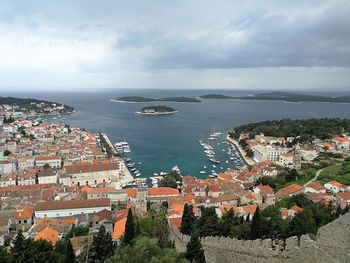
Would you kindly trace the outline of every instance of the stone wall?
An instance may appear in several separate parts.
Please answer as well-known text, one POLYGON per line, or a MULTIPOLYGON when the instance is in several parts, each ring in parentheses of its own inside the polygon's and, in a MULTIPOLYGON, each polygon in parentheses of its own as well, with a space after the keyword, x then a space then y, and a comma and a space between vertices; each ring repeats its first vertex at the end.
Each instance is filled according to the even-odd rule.
MULTIPOLYGON (((286 241, 266 239, 262 240, 242 240, 220 237, 206 237, 201 239, 202 245, 204 249, 207 263, 220 263, 243 262, 251 263, 255 262, 270 263, 290 262, 307 263, 345 262, 350 263, 350 213, 344 215, 318 230, 317 241, 311 240, 308 235, 302 235, 299 240, 297 237, 289 237, 286 241)), ((172 228, 170 232, 170 238, 175 244, 176 249, 181 252, 185 252, 187 243, 191 237, 180 234, 178 229, 172 228)))

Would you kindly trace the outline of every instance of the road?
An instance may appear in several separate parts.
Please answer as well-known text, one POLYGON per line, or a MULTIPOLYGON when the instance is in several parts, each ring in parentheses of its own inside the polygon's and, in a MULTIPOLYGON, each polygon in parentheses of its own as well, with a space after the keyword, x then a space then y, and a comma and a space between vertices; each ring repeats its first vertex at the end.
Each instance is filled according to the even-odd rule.
POLYGON ((321 173, 325 168, 321 168, 323 169, 320 169, 316 172, 315 177, 305 184, 304 183, 304 187, 305 187, 309 184, 317 179, 321 173))

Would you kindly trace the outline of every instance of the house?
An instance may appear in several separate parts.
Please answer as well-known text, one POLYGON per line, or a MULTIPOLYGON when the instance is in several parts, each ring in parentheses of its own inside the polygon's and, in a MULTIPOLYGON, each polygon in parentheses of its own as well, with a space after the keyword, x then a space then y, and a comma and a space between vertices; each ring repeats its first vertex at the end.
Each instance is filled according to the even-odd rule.
POLYGON ((34 185, 36 182, 36 169, 32 168, 29 168, 29 169, 21 171, 17 174, 17 183, 19 186, 24 185, 34 185))
POLYGON ((337 149, 346 150, 350 148, 350 140, 346 138, 338 136, 332 138, 332 141, 335 145, 337 149))
POLYGON ((274 205, 275 203, 275 195, 272 188, 270 186, 266 185, 261 185, 254 187, 253 191, 256 193, 260 193, 262 197, 262 202, 267 205, 274 205))
POLYGON ((325 193, 327 189, 323 186, 321 184, 314 182, 313 182, 309 183, 309 184, 305 186, 305 193, 325 193))
POLYGON ((26 206, 24 206, 16 211, 15 219, 17 224, 27 224, 31 225, 33 222, 32 218, 33 216, 33 211, 30 207, 26 206))
POLYGON ((46 164, 50 166, 52 168, 61 168, 62 164, 62 161, 60 156, 48 156, 40 155, 42 156, 37 156, 35 160, 35 163, 37 167, 42 167, 46 165, 46 164))
POLYGON ((34 208, 36 218, 41 218, 46 217, 50 218, 69 217, 76 215, 96 213, 100 211, 105 209, 110 210, 111 206, 110 199, 95 199, 91 200, 77 200, 63 201, 41 202, 37 203, 34 208))
POLYGON ((343 185, 337 181, 333 180, 333 181, 328 182, 325 184, 324 185, 325 188, 330 191, 334 193, 339 193, 337 192, 343 191, 343 185))
POLYGON ((286 153, 280 154, 278 158, 277 164, 284 167, 293 168, 293 164, 294 154, 292 152, 288 152, 286 153))
POLYGON ((16 166, 15 162, 10 162, 10 161, 6 159, 4 160, 0 160, 0 175, 2 175, 3 176, 16 171, 16 166))
POLYGON ((6 176, 2 176, 0 179, 0 187, 2 187, 15 186, 17 182, 17 174, 13 172, 12 172, 6 176))
POLYGON ((128 193, 122 190, 118 190, 112 187, 94 187, 84 186, 81 191, 86 194, 87 199, 100 199, 107 198, 111 199, 111 203, 117 203, 122 202, 126 203, 128 200, 128 193))
POLYGON ((300 152, 302 159, 303 160, 307 162, 311 162, 316 158, 318 157, 318 151, 317 153, 316 149, 309 147, 304 147, 300 149, 300 152))
POLYGON ((38 173, 38 183, 41 184, 56 184, 58 180, 58 170, 50 168, 48 169, 41 169, 38 173))
POLYGON ((340 192, 336 194, 336 201, 340 206, 341 208, 345 208, 346 206, 350 206, 350 192, 340 192))
POLYGON ((279 190, 275 195, 277 199, 278 200, 283 198, 290 197, 297 194, 305 192, 304 191, 304 187, 296 184, 292 184, 290 185, 285 187, 279 190))
POLYGON ((45 240, 49 242, 53 245, 57 244, 56 243, 59 239, 59 233, 58 231, 53 229, 49 227, 46 227, 46 228, 42 230, 36 235, 34 239, 35 241, 40 240, 40 239, 45 240))

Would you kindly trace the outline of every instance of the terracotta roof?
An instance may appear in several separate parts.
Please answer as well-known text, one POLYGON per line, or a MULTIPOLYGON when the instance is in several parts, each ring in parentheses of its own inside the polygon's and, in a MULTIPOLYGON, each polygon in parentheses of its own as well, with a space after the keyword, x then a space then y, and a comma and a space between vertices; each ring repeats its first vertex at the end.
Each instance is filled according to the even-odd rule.
POLYGON ((59 233, 59 232, 50 228, 51 227, 46 227, 46 228, 39 232, 34 239, 34 240, 38 240, 42 239, 47 241, 51 243, 54 246, 59 239, 58 235, 59 233))
POLYGON ((54 160, 59 160, 62 158, 59 156, 38 156, 37 155, 36 160, 39 161, 54 160))
POLYGON ((310 183, 306 186, 314 189, 318 191, 325 190, 326 188, 320 184, 315 182, 312 182, 310 183))
POLYGON ((295 205, 291 207, 291 211, 292 210, 298 213, 303 211, 303 208, 300 207, 296 205, 295 205))
POLYGON ((261 185, 257 186, 258 190, 259 188, 261 192, 267 194, 272 194, 270 195, 274 194, 273 189, 268 185, 261 185))
POLYGON ((81 189, 82 192, 85 192, 89 194, 95 194, 104 193, 108 193, 118 191, 114 188, 110 187, 92 187, 86 186, 81 189))
POLYGON ((179 228, 181 227, 182 219, 181 217, 177 218, 168 218, 168 223, 169 221, 170 225, 177 227, 175 228, 179 228))
POLYGON ((342 193, 337 193, 336 196, 344 200, 350 201, 350 192, 340 192, 342 193))
POLYGON ((135 188, 130 188, 122 190, 126 192, 128 197, 131 198, 136 198, 137 196, 137 189, 135 188))
POLYGON ((148 188, 148 196, 168 196, 179 195, 179 193, 178 189, 176 189, 168 187, 158 187, 156 188, 148 188))
POLYGON ((117 170, 120 168, 119 167, 118 163, 100 163, 98 164, 76 165, 66 166, 65 169, 68 174, 88 173, 95 172, 105 171, 112 170, 117 170))
POLYGON ((333 140, 339 142, 349 142, 349 139, 343 137, 337 136, 332 139, 333 140))
POLYGON ((109 207, 110 205, 110 199, 93 199, 89 200, 79 200, 61 201, 45 202, 37 203, 34 209, 36 211, 52 210, 69 209, 79 208, 100 207, 109 207))
POLYGON ((290 185, 285 187, 280 190, 281 191, 285 194, 287 194, 287 195, 295 193, 303 189, 303 186, 301 186, 296 184, 292 184, 290 185))
POLYGON ((246 214, 254 214, 258 206, 259 205, 254 204, 253 205, 249 205, 243 206, 241 208, 245 213, 246 214))
POLYGON ((338 187, 342 187, 342 184, 337 181, 333 180, 333 181, 328 182, 325 184, 330 184, 335 186, 338 187))
POLYGON ((15 218, 18 219, 26 219, 31 218, 33 213, 32 209, 26 206, 24 206, 22 210, 18 211, 16 211, 16 215, 15 218))
POLYGON ((62 224, 72 225, 76 223, 77 219, 74 217, 70 217, 68 218, 64 218, 60 219, 59 223, 62 224))
POLYGON ((113 240, 116 240, 123 236, 125 231, 125 227, 127 219, 127 217, 124 217, 119 220, 115 222, 114 229, 112 237, 113 240))

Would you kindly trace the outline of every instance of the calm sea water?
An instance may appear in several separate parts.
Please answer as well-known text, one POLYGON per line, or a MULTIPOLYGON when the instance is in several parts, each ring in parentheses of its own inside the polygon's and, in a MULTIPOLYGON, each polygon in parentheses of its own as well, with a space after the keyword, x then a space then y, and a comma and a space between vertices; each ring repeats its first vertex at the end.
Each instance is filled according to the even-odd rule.
MULTIPOLYGON (((204 177, 199 171, 203 170, 203 166, 211 166, 198 140, 207 138, 214 126, 220 127, 221 131, 226 133, 238 125, 251 122, 257 122, 267 120, 286 118, 338 117, 343 118, 350 118, 350 104, 315 103, 311 102, 297 103, 292 103, 273 101, 210 100, 206 100, 202 103, 162 103, 130 104, 110 102, 109 99, 125 95, 136 95, 153 97, 178 96, 197 96, 214 92, 214 91, 188 90, 184 91, 166 90, 138 90, 128 91, 124 90, 110 91, 106 91, 83 93, 52 92, 46 93, 19 93, 1 92, 3 97, 7 95, 45 99, 64 103, 75 107, 78 111, 66 117, 64 121, 72 126, 82 127, 95 132, 105 132, 113 142, 126 140, 130 145, 132 150, 131 157, 135 162, 143 162, 138 168, 143 176, 151 176, 154 172, 169 171, 176 163, 185 175, 189 174, 204 177), (146 116, 134 114, 135 112, 146 105, 168 105, 179 111, 177 114, 165 116, 146 116)), ((222 164, 218 165, 217 172, 219 172, 221 166, 225 168, 234 165, 234 163, 225 164, 228 157, 226 153, 222 151, 223 148, 215 143, 215 151, 222 164)), ((217 93, 232 95, 242 95, 248 93, 243 91, 221 92, 215 91, 217 93)))

